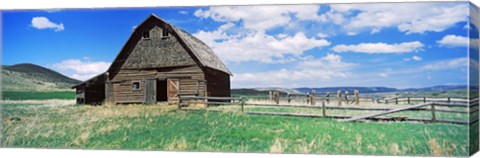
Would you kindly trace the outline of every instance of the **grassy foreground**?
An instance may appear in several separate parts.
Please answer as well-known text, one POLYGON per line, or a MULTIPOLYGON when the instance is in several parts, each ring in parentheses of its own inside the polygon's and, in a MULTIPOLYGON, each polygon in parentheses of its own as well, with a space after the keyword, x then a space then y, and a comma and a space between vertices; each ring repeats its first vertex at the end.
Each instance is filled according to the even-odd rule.
POLYGON ((247 115, 239 113, 220 113, 200 111, 176 111, 173 107, 156 105, 152 106, 139 105, 101 106, 96 107, 67 105, 59 106, 11 103, 3 105, 2 120, 3 124, 1 142, 2 147, 70 148, 159 150, 252 152, 295 153, 340 154, 408 155, 463 156, 468 155, 468 138, 467 134, 468 126, 444 124, 399 123, 361 123, 339 122, 329 119, 297 118, 293 117, 271 116, 247 115))
POLYGON ((57 99, 74 99, 75 97, 75 92, 73 91, 2 91, 2 98, 5 100, 38 100, 57 99))

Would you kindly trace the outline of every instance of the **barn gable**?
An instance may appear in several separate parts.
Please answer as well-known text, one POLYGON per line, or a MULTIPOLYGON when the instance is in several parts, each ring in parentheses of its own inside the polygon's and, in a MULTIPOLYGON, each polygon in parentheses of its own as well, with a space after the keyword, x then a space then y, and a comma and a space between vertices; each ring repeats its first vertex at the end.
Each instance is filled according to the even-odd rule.
POLYGON ((153 14, 151 14, 148 18, 137 27, 112 64, 107 71, 110 75, 110 77, 114 76, 120 69, 125 68, 130 69, 130 68, 134 69, 163 66, 161 65, 164 64, 154 59, 158 58, 168 63, 164 63, 173 65, 181 63, 185 64, 191 62, 189 58, 185 56, 183 51, 186 51, 193 61, 199 65, 201 69, 210 68, 218 70, 228 74, 232 75, 228 69, 207 45, 195 37, 172 25, 153 14), (144 33, 148 31, 154 36, 163 36, 163 30, 169 33, 171 37, 163 39, 159 39, 166 44, 178 41, 179 45, 171 46, 167 46, 179 54, 175 54, 172 52, 163 54, 166 55, 180 55, 180 57, 175 59, 175 61, 169 61, 167 57, 154 57, 155 53, 158 56, 158 52, 152 51, 147 51, 135 46, 138 44, 148 47, 148 43, 153 43, 153 40, 150 42, 142 40, 144 33), (149 55, 140 55, 146 60, 138 60, 143 58, 138 58, 131 60, 129 59, 132 53, 135 57, 136 51, 151 54, 149 55), (183 49, 178 46, 182 45, 183 49), (123 65, 127 65, 124 68, 123 65))
POLYGON ((156 26, 148 30, 144 30, 143 34, 149 37, 139 41, 133 49, 129 56, 121 67, 121 69, 142 69, 161 68, 182 66, 189 65, 195 65, 196 63, 191 57, 181 44, 180 44, 175 36, 168 35, 168 36, 162 35, 165 33, 162 28, 156 26))

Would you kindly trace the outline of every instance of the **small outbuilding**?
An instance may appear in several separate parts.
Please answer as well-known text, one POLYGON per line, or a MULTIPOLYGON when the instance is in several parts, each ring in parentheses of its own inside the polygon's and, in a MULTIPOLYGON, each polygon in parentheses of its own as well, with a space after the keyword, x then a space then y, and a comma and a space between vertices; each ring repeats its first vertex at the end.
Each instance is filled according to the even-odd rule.
POLYGON ((149 104, 159 102, 177 103, 179 95, 198 96, 205 96, 226 97, 230 97, 230 79, 231 73, 220 59, 205 43, 183 30, 171 24, 152 14, 145 21, 138 25, 107 71, 86 81, 72 87, 76 89, 76 98, 78 104, 100 104, 104 102, 108 102, 116 104, 121 103, 142 103, 149 104))

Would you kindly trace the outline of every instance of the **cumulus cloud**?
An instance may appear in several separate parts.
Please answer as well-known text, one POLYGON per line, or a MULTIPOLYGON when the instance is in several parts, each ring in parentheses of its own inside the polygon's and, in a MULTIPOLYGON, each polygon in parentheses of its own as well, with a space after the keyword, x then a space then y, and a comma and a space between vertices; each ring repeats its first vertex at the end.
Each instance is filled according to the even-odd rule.
POLYGON ((421 61, 424 59, 422 57, 418 56, 414 56, 411 58, 415 61, 421 61))
POLYGON ((254 61, 266 63, 276 63, 284 61, 291 61, 285 59, 291 56, 298 57, 302 56, 304 51, 318 47, 322 47, 330 45, 330 42, 324 39, 317 39, 313 37, 309 38, 303 32, 299 32, 292 36, 289 36, 285 34, 274 36, 268 35, 262 32, 249 33, 240 35, 229 35, 224 31, 234 25, 230 23, 221 26, 216 30, 211 32, 199 31, 193 35, 197 37, 210 46, 223 61, 241 62, 254 61))
POLYGON ((422 66, 421 69, 422 70, 443 70, 454 69, 463 68, 467 68, 468 64, 468 59, 466 58, 458 58, 454 59, 445 61, 440 61, 422 66))
POLYGON ((177 13, 185 15, 188 14, 188 11, 180 11, 177 13))
POLYGON ((440 46, 455 47, 467 47, 469 44, 469 38, 461 36, 453 35, 446 35, 440 40, 436 41, 440 46))
POLYGON ((304 56, 303 52, 315 48, 320 48, 330 45, 330 42, 322 38, 329 36, 319 32, 317 36, 309 37, 302 31, 298 31, 274 34, 268 34, 267 30, 277 27, 281 27, 285 28, 290 27, 290 24, 305 20, 316 21, 322 21, 323 17, 317 14, 321 6, 317 5, 274 5, 270 6, 217 6, 206 9, 199 9, 194 12, 195 16, 203 18, 209 18, 223 25, 211 31, 200 30, 192 34, 203 41, 215 51, 223 61, 240 62, 254 61, 265 63, 281 63, 294 61, 304 56))
POLYGON ((386 53, 409 53, 418 51, 424 46, 421 42, 417 41, 416 41, 411 42, 397 43, 392 44, 380 43, 362 43, 355 45, 337 45, 332 48, 333 51, 338 52, 350 52, 365 53, 369 54, 386 53))
POLYGON ((292 86, 291 82, 299 83, 303 86, 318 86, 319 81, 333 80, 339 78, 345 78, 351 76, 349 70, 353 68, 356 64, 345 62, 343 61, 341 56, 333 54, 327 54, 326 56, 317 59, 311 58, 305 60, 300 62, 296 65, 290 69, 284 68, 277 70, 273 70, 264 72, 250 73, 241 73, 235 74, 232 78, 232 83, 234 87, 250 87, 281 86, 283 87, 288 86, 292 86))
POLYGON ((322 38, 326 38, 330 36, 324 33, 319 33, 318 32, 317 37, 322 38))
POLYGON ((395 27, 400 31, 407 33, 405 34, 431 32, 440 32, 454 25, 459 22, 467 22, 469 13, 468 3, 397 3, 393 5, 390 3, 379 3, 375 4, 332 4, 330 11, 324 14, 327 18, 337 24, 344 26, 346 30, 352 31, 359 30, 371 30, 371 33, 375 33, 379 31, 383 28, 391 27, 395 27), (336 15, 333 19, 331 15, 336 15))
POLYGON ((54 31, 59 32, 57 31, 62 31, 64 30, 64 26, 63 23, 59 23, 59 24, 52 22, 47 18, 45 17, 33 17, 31 21, 31 26, 37 29, 54 29, 54 31))
POLYGON ((93 77, 106 71, 110 65, 110 63, 101 61, 97 62, 83 61, 76 59, 67 59, 69 60, 64 60, 58 63, 53 64, 53 67, 57 69, 62 73, 72 78, 84 81, 93 77))
POLYGON ((47 9, 43 10, 49 13, 54 13, 62 11, 64 9, 47 9))
POLYGON ((388 74, 384 73, 380 73, 379 75, 380 77, 384 77, 384 78, 388 77, 388 74))
POLYGON ((272 5, 268 6, 219 6, 211 7, 205 10, 201 9, 195 11, 194 14, 195 16, 205 18, 210 18, 218 22, 234 22, 243 21, 245 28, 252 29, 258 31, 264 31, 267 29, 277 26, 287 25, 292 19, 289 14, 293 14, 298 20, 318 20, 323 19, 317 13, 320 8, 320 5, 272 5))

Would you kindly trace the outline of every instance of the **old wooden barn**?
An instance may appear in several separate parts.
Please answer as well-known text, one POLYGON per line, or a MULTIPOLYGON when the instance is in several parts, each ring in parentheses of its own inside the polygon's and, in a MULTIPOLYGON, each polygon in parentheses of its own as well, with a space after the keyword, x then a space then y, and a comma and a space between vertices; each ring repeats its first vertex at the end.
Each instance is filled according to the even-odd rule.
POLYGON ((75 86, 77 103, 82 104, 99 104, 105 102, 110 102, 115 104, 122 103, 145 103, 147 104, 166 101, 170 103, 177 103, 179 95, 202 96, 209 96, 226 97, 230 96, 230 79, 231 73, 223 63, 207 45, 195 37, 190 34, 152 14, 146 20, 136 27, 134 31, 106 72, 101 74, 75 86))

